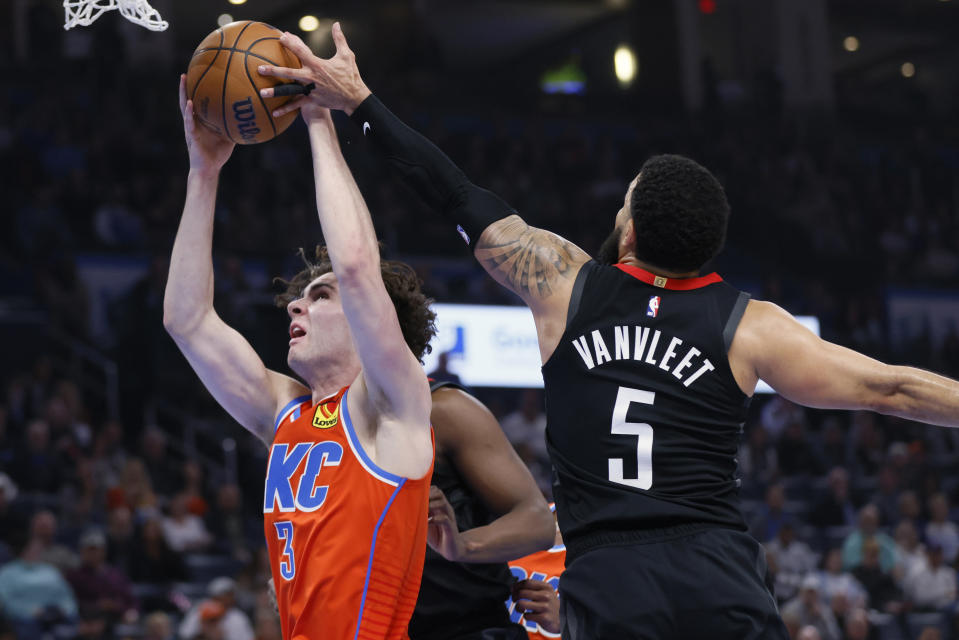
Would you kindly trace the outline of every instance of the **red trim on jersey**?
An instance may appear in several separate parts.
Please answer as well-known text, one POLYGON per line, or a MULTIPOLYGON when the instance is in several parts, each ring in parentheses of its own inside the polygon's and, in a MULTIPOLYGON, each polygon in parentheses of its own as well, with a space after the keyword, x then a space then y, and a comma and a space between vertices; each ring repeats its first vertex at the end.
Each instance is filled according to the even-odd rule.
POLYGON ((672 290, 690 290, 704 287, 710 284, 721 282, 722 278, 715 272, 704 276, 687 278, 666 278, 634 266, 618 263, 613 266, 645 283, 661 288, 672 290))

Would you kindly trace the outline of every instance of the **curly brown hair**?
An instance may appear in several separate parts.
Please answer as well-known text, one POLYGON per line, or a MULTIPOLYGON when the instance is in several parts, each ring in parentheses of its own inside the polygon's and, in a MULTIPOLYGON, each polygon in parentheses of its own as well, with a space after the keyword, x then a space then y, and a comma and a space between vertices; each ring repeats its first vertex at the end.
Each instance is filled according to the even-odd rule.
MULTIPOLYGON (((411 266, 403 262, 380 259, 381 274, 388 293, 393 303, 405 341, 416 358, 422 363, 423 356, 431 352, 430 342, 436 333, 435 322, 436 315, 430 307, 433 301, 422 292, 420 279, 411 266)), ((292 301, 302 296, 303 289, 317 277, 332 271, 332 266, 326 246, 316 245, 313 261, 308 258, 304 249, 300 247, 298 254, 305 264, 305 268, 288 280, 277 277, 273 280, 286 288, 284 292, 275 296, 275 304, 283 309, 292 301)))

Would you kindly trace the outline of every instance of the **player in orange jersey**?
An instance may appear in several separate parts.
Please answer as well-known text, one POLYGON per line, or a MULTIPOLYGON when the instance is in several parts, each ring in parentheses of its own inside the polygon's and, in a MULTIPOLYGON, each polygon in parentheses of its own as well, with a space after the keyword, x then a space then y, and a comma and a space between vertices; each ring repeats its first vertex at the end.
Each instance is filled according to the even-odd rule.
MULTIPOLYGON (((529 639, 560 638, 560 619, 558 590, 560 579, 565 567, 566 557, 566 548, 557 525, 555 535, 554 544, 550 549, 542 550, 509 562, 510 569, 517 581, 513 587, 512 596, 506 603, 511 620, 525 627, 529 639)), ((550 503, 550 509, 555 513, 555 505, 550 503)))
POLYGON ((234 145, 196 124, 181 77, 180 103, 190 160, 186 202, 174 246, 164 304, 164 324, 208 390, 235 419, 270 447, 264 502, 264 520, 284 639, 404 639, 417 595, 426 546, 428 501, 433 452, 429 417, 431 406, 429 385, 418 361, 433 334, 433 315, 409 266, 381 261, 367 208, 340 152, 328 109, 303 108, 314 160, 317 207, 327 247, 290 282, 283 300, 291 320, 288 365, 304 381, 267 369, 243 337, 224 323, 213 309, 212 235, 218 174, 234 145))

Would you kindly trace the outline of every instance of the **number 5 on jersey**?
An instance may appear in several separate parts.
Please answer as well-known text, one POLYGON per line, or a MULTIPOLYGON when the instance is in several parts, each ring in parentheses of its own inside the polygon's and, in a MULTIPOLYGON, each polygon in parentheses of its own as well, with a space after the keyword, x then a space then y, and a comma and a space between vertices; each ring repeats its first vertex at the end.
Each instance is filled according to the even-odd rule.
POLYGON ((289 521, 274 522, 277 533, 278 540, 284 541, 284 545, 279 565, 281 576, 288 581, 294 577, 296 572, 294 552, 292 543, 294 530, 293 523, 289 521))
POLYGON ((631 403, 653 405, 656 393, 625 387, 619 387, 611 421, 611 435, 630 435, 637 436, 637 478, 624 478, 623 458, 608 458, 608 475, 610 481, 647 491, 652 485, 653 477, 652 458, 653 438, 653 428, 648 423, 629 422, 626 417, 631 403))

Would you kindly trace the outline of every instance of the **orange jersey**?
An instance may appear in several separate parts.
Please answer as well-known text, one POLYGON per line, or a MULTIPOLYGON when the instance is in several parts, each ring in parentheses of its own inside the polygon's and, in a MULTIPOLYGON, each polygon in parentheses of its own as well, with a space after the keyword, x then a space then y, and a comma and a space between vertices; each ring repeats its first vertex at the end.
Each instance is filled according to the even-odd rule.
MULTIPOLYGON (((508 563, 511 571, 517 580, 531 579, 546 582, 558 591, 560 577, 565 567, 566 549, 565 545, 556 545, 547 550, 539 551, 508 563)), ((509 612, 511 621, 524 626, 530 639, 560 638, 560 633, 553 634, 542 629, 537 623, 525 620, 521 612, 515 610, 515 604, 510 597, 506 602, 509 612)))
POLYGON ((407 627, 417 598, 425 556, 429 488, 432 469, 421 479, 406 479, 378 468, 363 450, 350 419, 346 401, 348 388, 314 406, 309 395, 292 400, 278 417, 266 475, 264 503, 264 524, 284 640, 390 640, 407 638, 407 627))

